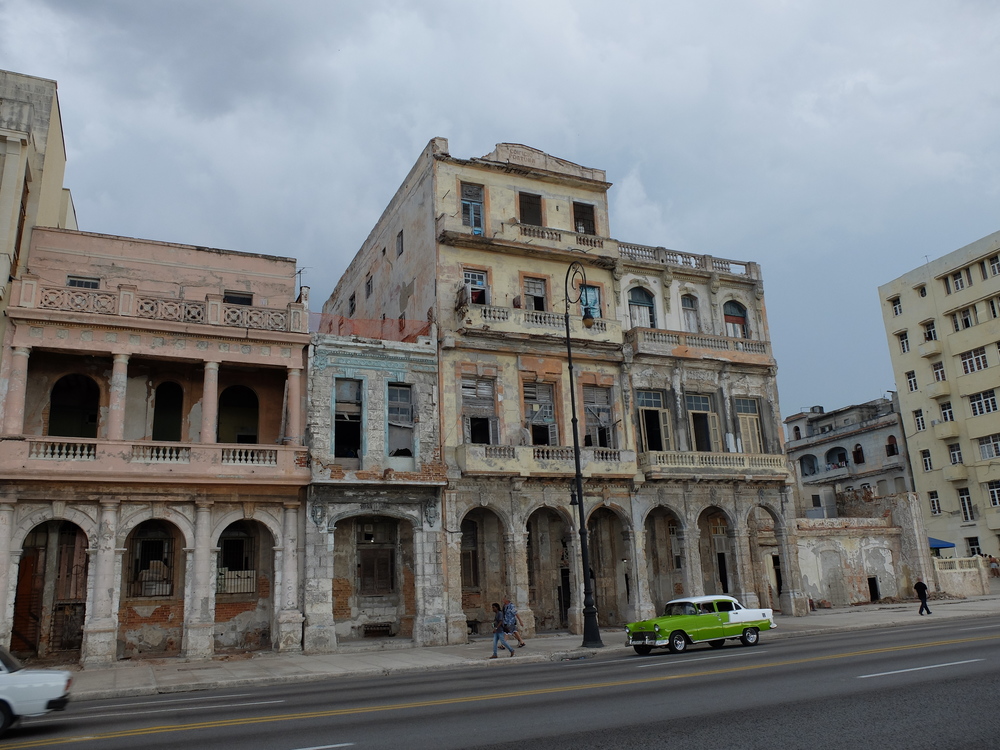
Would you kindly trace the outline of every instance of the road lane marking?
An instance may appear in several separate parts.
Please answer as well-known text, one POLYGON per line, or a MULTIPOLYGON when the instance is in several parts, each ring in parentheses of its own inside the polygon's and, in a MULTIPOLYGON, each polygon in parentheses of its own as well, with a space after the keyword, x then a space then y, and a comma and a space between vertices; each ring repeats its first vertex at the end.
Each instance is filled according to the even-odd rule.
POLYGON ((857 676, 857 678, 861 679, 891 675, 925 670, 971 663, 984 661, 984 659, 972 659, 961 661, 938 664, 905 669, 857 676))
MULTIPOLYGON (((175 707, 160 709, 128 712, 127 716, 137 716, 164 713, 202 710, 263 705, 287 702, 283 698, 275 700, 213 705, 204 705, 184 707, 175 707)), ((38 726, 43 724, 72 722, 82 719, 109 718, 120 718, 124 715, 120 712, 103 714, 91 714, 83 717, 72 715, 40 719, 30 721, 32 726, 38 726)))
POLYGON ((972 631, 977 630, 988 629, 1000 627, 1000 624, 995 623, 990 625, 959 629, 958 632, 972 631))
POLYGON ((252 695, 251 693, 220 696, 210 696, 190 698, 167 699, 161 700, 106 705, 90 707, 87 707, 82 710, 92 711, 103 710, 114 708, 130 708, 135 706, 148 705, 160 705, 169 703, 192 702, 200 702, 245 697, 252 695))
POLYGON ((683 666, 689 663, 699 661, 714 660, 744 656, 752 656, 760 654, 769 653, 768 649, 752 652, 744 652, 685 659, 682 661, 660 661, 653 663, 637 665, 637 668, 642 668, 666 666, 683 666))
POLYGON ((467 704, 498 700, 649 684, 812 663, 864 656, 994 640, 1000 640, 1000 635, 995 634, 871 649, 780 661, 711 669, 694 672, 544 688, 431 700, 275 715, 234 718, 175 725, 157 726, 114 731, 93 735, 38 739, 5 745, 4 750, 19 750, 76 743, 85 740, 106 740, 209 729, 226 728, 258 724, 380 713, 399 710, 467 704))
POLYGON ((305 748, 298 748, 293 750, 330 750, 336 748, 338 748, 354 746, 355 743, 341 743, 337 744, 334 744, 322 746, 316 746, 305 748))

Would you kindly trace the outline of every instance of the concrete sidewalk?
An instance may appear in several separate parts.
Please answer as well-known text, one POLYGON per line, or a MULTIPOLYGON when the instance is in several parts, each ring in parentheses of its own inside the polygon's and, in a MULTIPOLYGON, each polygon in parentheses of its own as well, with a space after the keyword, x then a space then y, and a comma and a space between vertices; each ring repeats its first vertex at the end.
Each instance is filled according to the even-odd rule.
MULTIPOLYGON (((380 639, 342 645, 336 654, 279 654, 267 652, 193 660, 178 657, 118 662, 108 667, 82 669, 77 665, 63 668, 74 670, 73 701, 213 689, 280 684, 347 676, 387 674, 465 667, 500 668, 513 662, 563 660, 593 657, 597 653, 633 653, 624 643, 621 629, 603 630, 604 650, 582 649, 580 635, 561 634, 541 635, 528 639, 526 648, 516 648, 513 658, 502 652, 499 659, 490 660, 492 637, 474 635, 470 644, 413 648, 409 640, 380 639)), ((776 616, 777 629, 763 634, 762 640, 910 625, 925 621, 917 615, 918 602, 903 604, 877 604, 820 610, 805 617, 776 616)), ((1000 595, 992 595, 961 600, 931 600, 932 620, 994 617, 1000 614, 1000 595)))

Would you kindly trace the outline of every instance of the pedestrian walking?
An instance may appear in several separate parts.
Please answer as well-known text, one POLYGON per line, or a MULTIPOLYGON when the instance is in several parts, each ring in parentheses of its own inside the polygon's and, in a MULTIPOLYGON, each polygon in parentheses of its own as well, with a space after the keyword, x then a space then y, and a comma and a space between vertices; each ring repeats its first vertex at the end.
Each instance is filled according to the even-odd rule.
POLYGON ((492 607, 494 617, 493 626, 493 653, 490 659, 494 659, 498 658, 498 645, 502 648, 506 649, 511 657, 514 655, 513 649, 508 644, 505 637, 503 613, 499 603, 493 602, 492 607))
POLYGON ((995 557, 991 555, 989 558, 989 564, 992 577, 1000 578, 1000 561, 995 557))
POLYGON ((916 582, 914 588, 921 602, 918 614, 922 616, 925 609, 927 615, 932 614, 927 603, 927 587, 920 577, 918 577, 916 582))
POLYGON ((511 601, 509 596, 504 596, 503 616, 504 626, 506 633, 513 635, 518 642, 518 648, 523 647, 526 645, 519 632, 523 626, 523 622, 511 601))

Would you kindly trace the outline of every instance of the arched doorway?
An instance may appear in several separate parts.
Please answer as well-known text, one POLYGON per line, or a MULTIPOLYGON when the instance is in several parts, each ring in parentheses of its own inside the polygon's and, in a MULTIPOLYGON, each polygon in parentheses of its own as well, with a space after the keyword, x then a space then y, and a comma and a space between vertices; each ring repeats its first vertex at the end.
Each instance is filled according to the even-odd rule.
POLYGON ((399 636, 408 638, 412 636, 416 610, 413 526, 408 520, 385 516, 358 516, 338 520, 334 532, 334 552, 333 611, 338 639, 344 640, 377 637, 399 636))
POLYGON ((720 508, 712 507, 702 512, 698 520, 699 542, 699 549, 702 571, 704 590, 706 594, 726 594, 739 590, 736 578, 735 555, 736 551, 731 549, 729 533, 731 526, 728 516, 720 508))
POLYGON ((259 427, 259 401, 255 391, 243 385, 234 385, 225 389, 219 396, 218 423, 218 434, 217 439, 219 443, 233 443, 254 444, 258 443, 259 427))
POLYGON ((752 565, 751 572, 753 587, 760 605, 781 612, 790 604, 789 594, 790 582, 788 578, 790 574, 787 563, 783 558, 782 538, 784 531, 779 519, 771 510, 762 506, 754 506, 750 511, 747 518, 748 536, 752 565))
POLYGON ((463 518, 461 525, 462 538, 461 545, 462 606, 467 620, 474 629, 479 629, 479 623, 492 624, 491 603, 501 603, 505 595, 509 594, 508 567, 505 551, 503 521, 494 511, 480 507, 472 510, 463 518))
POLYGON ((571 530, 564 517, 550 508, 539 508, 528 519, 527 567, 529 586, 528 601, 535 618, 536 630, 555 630, 568 628, 568 612, 571 600, 571 584, 568 546, 571 530))
POLYGON ((86 609, 88 562, 86 534, 72 522, 54 520, 36 526, 25 539, 18 569, 10 650, 19 654, 46 657, 57 653, 79 651, 81 647, 86 609))
POLYGON ((218 542, 215 607, 215 651, 252 651, 269 649, 272 644, 273 589, 273 558, 274 538, 269 530, 259 522, 242 520, 231 524, 224 529, 218 542))
POLYGON ((52 436, 83 438, 97 438, 98 418, 100 403, 100 388, 93 379, 85 375, 73 373, 60 378, 53 387, 50 396, 47 435, 52 436))
POLYGON ((591 569, 594 583, 594 595, 598 613, 598 621, 601 626, 618 626, 627 621, 635 598, 635 583, 631 578, 632 553, 623 536, 623 526, 619 517, 610 508, 600 507, 593 512, 588 522, 588 533, 591 569))
POLYGON ((723 309, 726 335, 733 338, 749 338, 749 332, 747 324, 746 308, 738 302, 730 300, 724 304, 723 309))
POLYGON ((154 398, 154 410, 152 432, 152 441, 180 441, 182 432, 183 404, 183 388, 175 382, 165 381, 156 388, 154 398))
POLYGON ((118 658, 173 655, 181 651, 183 639, 184 589, 184 540, 178 528, 169 522, 158 520, 149 520, 139 524, 127 537, 123 559, 122 591, 119 621, 118 658))
POLYGON ((665 603, 674 598, 685 595, 683 568, 682 529, 678 518, 671 510, 658 506, 647 516, 644 527, 648 583, 651 602, 657 614, 662 614, 665 603))

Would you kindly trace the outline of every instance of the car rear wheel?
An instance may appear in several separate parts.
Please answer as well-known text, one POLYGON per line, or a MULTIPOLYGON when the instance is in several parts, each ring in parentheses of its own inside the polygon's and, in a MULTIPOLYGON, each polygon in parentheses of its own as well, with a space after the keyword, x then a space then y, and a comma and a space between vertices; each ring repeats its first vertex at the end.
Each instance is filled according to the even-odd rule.
POLYGON ((756 628, 746 628, 740 637, 741 643, 745 646, 755 646, 759 641, 759 635, 756 628))
POLYGON ((725 644, 725 639, 719 639, 715 640, 709 641, 709 645, 713 648, 720 648, 725 644))
POLYGON ((686 650, 687 644, 687 640, 685 634, 681 631, 675 631, 669 636, 668 647, 671 653, 680 653, 686 650))
POLYGON ((634 645, 633 648, 636 653, 641 656, 645 656, 651 653, 653 647, 646 645, 634 645))
POLYGON ((14 718, 13 714, 6 703, 0 702, 0 735, 10 727, 13 722, 14 718))

